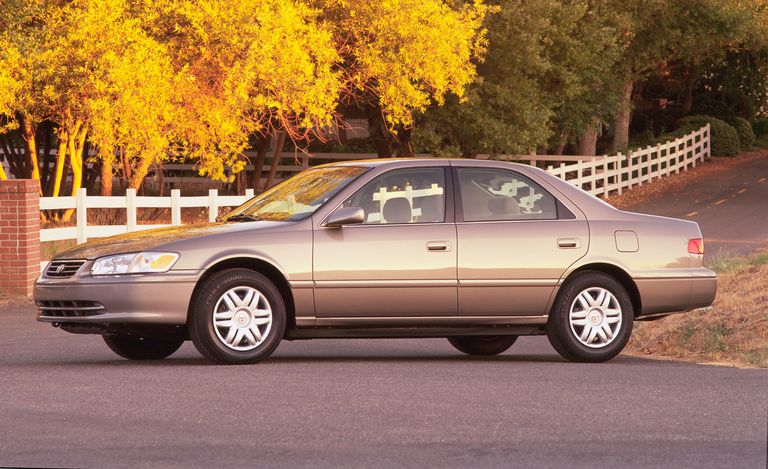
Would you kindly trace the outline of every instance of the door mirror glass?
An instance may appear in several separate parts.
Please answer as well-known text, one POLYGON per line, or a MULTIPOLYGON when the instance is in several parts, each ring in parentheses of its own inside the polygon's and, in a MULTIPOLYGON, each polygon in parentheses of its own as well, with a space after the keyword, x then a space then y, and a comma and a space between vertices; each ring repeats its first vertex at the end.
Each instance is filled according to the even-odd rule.
POLYGON ((344 225, 357 224, 363 223, 365 218, 365 214, 362 208, 358 207, 341 207, 333 212, 328 218, 324 226, 329 227, 340 227, 344 225))

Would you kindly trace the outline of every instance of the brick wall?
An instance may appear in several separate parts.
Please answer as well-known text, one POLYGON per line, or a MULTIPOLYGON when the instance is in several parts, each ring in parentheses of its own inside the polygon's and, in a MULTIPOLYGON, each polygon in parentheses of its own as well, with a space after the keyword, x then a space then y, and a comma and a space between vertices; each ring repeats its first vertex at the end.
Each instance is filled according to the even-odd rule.
POLYGON ((31 296, 34 282, 40 272, 40 237, 39 186, 37 181, 31 180, 12 179, 10 180, 0 180, 0 288, 10 293, 31 296))

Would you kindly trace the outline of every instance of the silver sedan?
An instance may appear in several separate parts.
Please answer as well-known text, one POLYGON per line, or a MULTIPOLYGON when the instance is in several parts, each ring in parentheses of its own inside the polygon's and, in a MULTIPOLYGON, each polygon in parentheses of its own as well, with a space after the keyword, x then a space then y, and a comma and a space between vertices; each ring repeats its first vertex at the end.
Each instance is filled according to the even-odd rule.
POLYGON ((216 223, 173 227, 137 232, 83 244, 62 253, 50 262, 35 287, 38 319, 72 333, 100 333, 113 352, 130 359, 159 359, 171 355, 188 338, 206 358, 221 363, 253 363, 270 356, 281 340, 356 337, 446 337, 459 351, 474 355, 494 355, 509 349, 519 335, 546 335, 560 355, 574 361, 601 362, 618 355, 630 338, 633 322, 711 305, 716 293, 716 274, 702 267, 703 239, 695 222, 624 212, 569 184, 530 166, 490 161, 437 159, 359 161, 321 166, 305 171, 243 204, 216 223))

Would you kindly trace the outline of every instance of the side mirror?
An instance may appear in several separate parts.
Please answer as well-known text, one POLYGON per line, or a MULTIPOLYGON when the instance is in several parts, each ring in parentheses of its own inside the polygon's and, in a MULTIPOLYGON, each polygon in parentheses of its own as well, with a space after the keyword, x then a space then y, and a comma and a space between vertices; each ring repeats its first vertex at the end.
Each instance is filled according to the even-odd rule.
POLYGON ((365 218, 365 214, 363 209, 359 207, 341 207, 330 214, 323 226, 327 227, 338 228, 344 225, 364 223, 365 218))

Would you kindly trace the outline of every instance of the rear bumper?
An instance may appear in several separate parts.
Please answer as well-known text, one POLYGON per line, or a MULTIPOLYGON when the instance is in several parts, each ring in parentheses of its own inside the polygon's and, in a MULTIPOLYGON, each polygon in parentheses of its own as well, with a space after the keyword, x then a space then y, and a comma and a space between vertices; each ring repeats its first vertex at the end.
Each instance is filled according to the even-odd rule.
POLYGON ((34 298, 38 306, 37 321, 77 324, 158 324, 181 325, 186 323, 189 304, 197 279, 196 273, 188 272, 170 272, 165 274, 151 274, 130 276, 98 277, 85 276, 64 280, 39 279, 35 286, 34 298))
POLYGON ((717 290, 717 278, 715 273, 707 269, 702 268, 693 270, 690 276, 670 278, 645 278, 635 279, 642 302, 642 310, 638 317, 685 311, 710 306, 714 301, 717 290))

